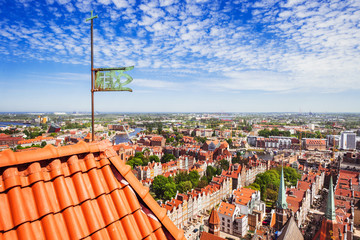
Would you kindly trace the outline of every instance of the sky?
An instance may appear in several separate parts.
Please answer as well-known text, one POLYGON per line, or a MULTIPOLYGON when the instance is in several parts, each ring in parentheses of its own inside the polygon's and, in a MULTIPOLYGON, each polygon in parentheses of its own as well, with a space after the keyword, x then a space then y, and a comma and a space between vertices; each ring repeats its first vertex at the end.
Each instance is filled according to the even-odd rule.
POLYGON ((0 0, 0 112, 56 112, 91 111, 90 87, 90 23, 84 20, 90 16, 91 9, 98 18, 94 20, 94 67, 115 67, 134 66, 133 70, 126 72, 134 78, 128 86, 134 92, 95 92, 95 110, 99 112, 314 112, 360 112, 360 0, 260 0, 256 1, 234 0, 230 1, 202 0, 177 1, 173 0, 142 1, 136 0, 43 0, 0 0))

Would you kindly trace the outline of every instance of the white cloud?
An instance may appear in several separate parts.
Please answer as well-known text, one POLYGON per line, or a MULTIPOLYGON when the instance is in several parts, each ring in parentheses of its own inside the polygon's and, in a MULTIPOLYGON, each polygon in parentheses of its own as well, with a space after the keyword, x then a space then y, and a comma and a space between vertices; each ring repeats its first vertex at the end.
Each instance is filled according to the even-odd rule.
POLYGON ((160 80, 144 79, 136 79, 130 84, 140 87, 148 88, 159 89, 175 90, 179 90, 182 88, 180 84, 175 82, 164 81, 160 80))
POLYGON ((105 5, 109 5, 111 2, 111 0, 98 0, 98 2, 105 5))
POLYGON ((68 3, 72 0, 55 0, 59 3, 57 4, 63 5, 68 3))
POLYGON ((171 0, 152 1, 133 7, 134 1, 115 1, 111 4, 110 0, 99 0, 95 2, 81 0, 74 4, 76 8, 65 0, 59 0, 68 11, 60 11, 56 8, 48 6, 35 14, 51 14, 54 19, 50 23, 41 18, 32 21, 0 21, 0 54, 11 58, 31 59, 87 65, 89 61, 89 24, 84 21, 82 12, 89 15, 89 11, 100 5, 107 5, 106 10, 95 23, 95 62, 105 66, 110 66, 115 64, 135 64, 139 68, 198 70, 207 73, 215 73, 223 77, 225 83, 210 82, 210 86, 220 86, 230 90, 233 85, 239 90, 289 91, 308 91, 312 89, 331 91, 335 89, 342 91, 360 87, 356 80, 359 73, 355 63, 360 61, 360 48, 358 42, 360 35, 359 5, 353 1, 332 1, 330 5, 320 1, 289 1, 279 7, 274 1, 260 0, 255 5, 251 2, 241 1, 237 7, 228 12, 228 8, 211 1, 205 4, 198 4, 194 1, 178 4, 171 0), (241 14, 249 11, 256 6, 253 17, 242 21, 241 14), (238 18, 232 18, 231 14, 239 14, 238 18), (69 14, 82 17, 68 18, 69 14), (54 14, 59 14, 59 19, 54 18, 54 14), (64 22, 63 17, 72 20, 64 22))
POLYGON ((115 6, 119 9, 121 8, 125 8, 129 6, 128 2, 125 0, 112 0, 115 6))

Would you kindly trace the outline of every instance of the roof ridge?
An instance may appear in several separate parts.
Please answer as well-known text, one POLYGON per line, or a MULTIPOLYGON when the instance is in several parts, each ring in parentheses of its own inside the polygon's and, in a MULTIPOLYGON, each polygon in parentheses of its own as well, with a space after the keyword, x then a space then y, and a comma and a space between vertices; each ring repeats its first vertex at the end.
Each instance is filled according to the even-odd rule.
POLYGON ((55 147, 52 145, 47 145, 43 148, 24 152, 15 152, 10 149, 7 149, 1 152, 0 153, 1 162, 0 163, 0 168, 15 165, 29 163, 45 160, 67 156, 71 155, 84 153, 104 151, 108 147, 112 144, 107 140, 99 142, 87 143, 83 141, 79 141, 76 145, 70 145, 59 147, 55 147))
MULTIPOLYGON (((175 239, 185 239, 183 230, 177 228, 167 215, 167 210, 159 205, 154 199, 149 192, 149 188, 142 185, 140 182, 131 171, 131 167, 129 165, 125 165, 125 163, 121 161, 118 155, 108 156, 108 159, 130 185, 143 201, 169 232, 175 239)), ((110 152, 115 150, 109 149, 109 153, 110 152)))

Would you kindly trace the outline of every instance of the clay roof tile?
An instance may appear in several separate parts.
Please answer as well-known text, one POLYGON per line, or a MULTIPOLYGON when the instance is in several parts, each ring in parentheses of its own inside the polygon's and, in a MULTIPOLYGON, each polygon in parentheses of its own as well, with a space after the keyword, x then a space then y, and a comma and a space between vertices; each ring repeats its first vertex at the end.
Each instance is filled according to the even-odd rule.
POLYGON ((107 140, 102 142, 90 143, 81 142, 75 145, 56 148, 49 144, 44 149, 15 153, 10 150, 6 150, 0 153, 0 204, 2 209, 0 213, 0 236, 7 236, 11 238, 38 239, 81 239, 85 238, 120 239, 185 239, 182 230, 177 229, 166 214, 166 209, 161 208, 151 196, 148 188, 144 187, 136 178, 132 172, 130 166, 126 166, 121 160, 107 140))

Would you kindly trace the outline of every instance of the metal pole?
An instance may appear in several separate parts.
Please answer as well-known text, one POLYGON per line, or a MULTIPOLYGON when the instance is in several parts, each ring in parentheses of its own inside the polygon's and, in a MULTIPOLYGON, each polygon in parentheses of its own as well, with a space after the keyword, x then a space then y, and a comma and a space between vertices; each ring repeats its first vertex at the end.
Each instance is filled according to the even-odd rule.
POLYGON ((94 104, 94 84, 93 61, 93 19, 99 17, 96 15, 97 16, 93 16, 93 11, 91 11, 91 17, 85 20, 87 21, 91 20, 91 102, 92 120, 92 125, 91 123, 92 129, 92 136, 91 141, 94 141, 94 104))
POLYGON ((91 19, 91 101, 92 119, 92 125, 91 123, 92 129, 92 141, 94 141, 94 135, 95 137, 94 128, 94 87, 93 64, 93 19, 91 19))

